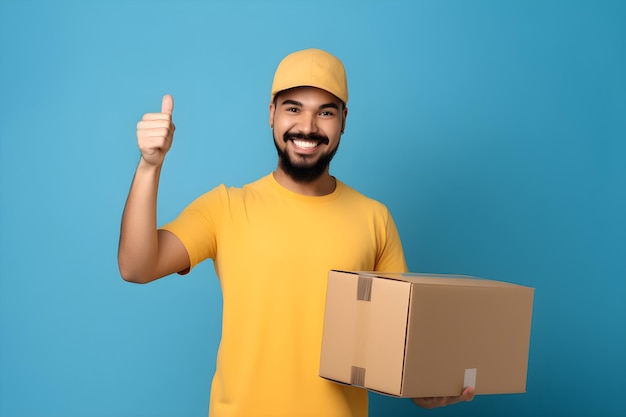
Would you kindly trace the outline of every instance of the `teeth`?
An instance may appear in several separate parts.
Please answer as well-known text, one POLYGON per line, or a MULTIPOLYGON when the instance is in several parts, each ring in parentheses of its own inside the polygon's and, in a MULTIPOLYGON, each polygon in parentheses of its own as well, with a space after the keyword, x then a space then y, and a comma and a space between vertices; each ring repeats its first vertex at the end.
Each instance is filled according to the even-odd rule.
POLYGON ((308 141, 294 139, 293 141, 296 146, 300 148, 303 148, 308 149, 316 147, 318 145, 316 142, 312 142, 308 141))

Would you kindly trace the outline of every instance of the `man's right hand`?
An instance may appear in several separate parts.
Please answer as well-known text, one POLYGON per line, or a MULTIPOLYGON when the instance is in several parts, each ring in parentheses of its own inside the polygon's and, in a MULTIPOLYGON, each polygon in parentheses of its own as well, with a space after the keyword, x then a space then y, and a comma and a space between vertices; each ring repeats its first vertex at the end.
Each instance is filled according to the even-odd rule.
POLYGON ((163 96, 161 109, 161 113, 146 113, 137 125, 137 133, 138 145, 141 152, 142 160, 150 166, 159 167, 162 165, 165 156, 172 144, 175 127, 172 121, 172 114, 174 105, 172 96, 168 94, 163 96))

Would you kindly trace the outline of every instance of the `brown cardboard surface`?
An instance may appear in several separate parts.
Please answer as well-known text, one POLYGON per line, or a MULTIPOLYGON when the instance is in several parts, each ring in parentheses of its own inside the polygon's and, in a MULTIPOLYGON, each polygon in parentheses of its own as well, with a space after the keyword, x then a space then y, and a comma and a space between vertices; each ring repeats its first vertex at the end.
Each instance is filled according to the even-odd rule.
POLYGON ((476 374, 475 387, 477 394, 488 394, 525 392, 531 317, 534 289, 504 282, 457 276, 330 271, 329 276, 320 369, 320 376, 341 383, 356 385, 394 396, 413 397, 458 395, 462 390, 467 375, 476 374))

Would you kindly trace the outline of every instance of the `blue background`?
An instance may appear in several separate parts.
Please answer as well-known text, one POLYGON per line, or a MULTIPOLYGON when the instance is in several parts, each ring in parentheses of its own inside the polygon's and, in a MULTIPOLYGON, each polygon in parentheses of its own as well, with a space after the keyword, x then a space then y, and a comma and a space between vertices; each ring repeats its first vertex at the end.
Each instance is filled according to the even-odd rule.
POLYGON ((186 277, 170 277, 143 287, 123 282, 115 263, 120 217, 138 156, 134 126, 144 112, 158 111, 163 93, 175 96, 176 138, 163 171, 159 200, 159 224, 168 221, 196 196, 220 183, 240 186, 272 171, 277 163, 266 116, 271 78, 278 61, 290 51, 319 46, 343 58, 350 78, 349 124, 331 171, 343 181, 388 205, 397 220, 411 271, 468 274, 536 287, 527 394, 479 396, 471 403, 426 412, 403 400, 371 394, 371 415, 490 416, 618 416, 623 412, 626 383, 626 1, 403 1, 377 2, 301 1, 174 1, 46 2, 0 1, 0 417, 143 416, 205 416, 220 330, 221 296, 211 263, 207 261, 186 277))

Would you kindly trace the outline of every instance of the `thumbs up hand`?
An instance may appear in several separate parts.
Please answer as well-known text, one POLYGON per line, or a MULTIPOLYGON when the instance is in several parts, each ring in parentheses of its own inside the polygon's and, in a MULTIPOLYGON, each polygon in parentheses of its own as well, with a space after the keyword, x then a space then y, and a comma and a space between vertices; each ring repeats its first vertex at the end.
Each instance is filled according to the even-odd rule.
POLYGON ((162 165, 165 156, 172 144, 175 127, 172 121, 172 114, 174 105, 172 96, 168 94, 162 97, 161 113, 146 113, 137 125, 137 134, 138 144, 143 161, 151 166, 158 167, 162 165))

